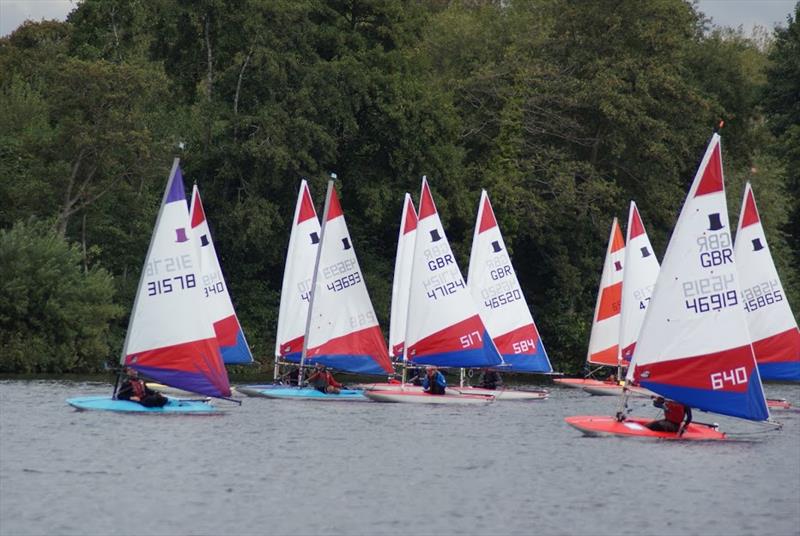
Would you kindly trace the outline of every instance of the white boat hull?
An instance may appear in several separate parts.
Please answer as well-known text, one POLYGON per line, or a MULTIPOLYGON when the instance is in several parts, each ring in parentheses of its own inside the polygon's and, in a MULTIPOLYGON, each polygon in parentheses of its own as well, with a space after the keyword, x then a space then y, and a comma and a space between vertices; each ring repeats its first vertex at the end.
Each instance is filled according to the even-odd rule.
POLYGON ((499 401, 546 400, 550 394, 546 391, 530 391, 507 389, 500 389, 494 390, 475 387, 454 387, 450 390, 457 391, 464 395, 475 395, 494 396, 499 401))
MULTIPOLYGON (((586 392, 595 396, 618 396, 622 394, 624 388, 620 385, 588 385, 581 388, 586 392)), ((656 394, 646 389, 639 387, 628 387, 628 391, 629 395, 634 396, 646 397, 657 396, 656 394)))
POLYGON ((365 397, 378 402, 403 403, 431 404, 470 405, 483 405, 491 403, 495 400, 495 396, 471 395, 463 395, 459 393, 448 392, 443 395, 434 395, 418 391, 409 391, 399 389, 395 390, 369 390, 364 392, 365 397))

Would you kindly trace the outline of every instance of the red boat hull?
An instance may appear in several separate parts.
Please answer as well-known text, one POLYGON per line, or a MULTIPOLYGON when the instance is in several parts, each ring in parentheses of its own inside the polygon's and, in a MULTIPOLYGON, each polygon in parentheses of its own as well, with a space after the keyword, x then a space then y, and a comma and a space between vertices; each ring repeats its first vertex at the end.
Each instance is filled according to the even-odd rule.
POLYGON ((679 436, 675 433, 651 431, 643 425, 653 420, 633 417, 621 422, 617 421, 615 417, 607 416, 576 416, 564 418, 567 423, 587 435, 594 436, 601 436, 608 435, 673 440, 726 440, 726 435, 709 426, 692 423, 683 434, 679 436))

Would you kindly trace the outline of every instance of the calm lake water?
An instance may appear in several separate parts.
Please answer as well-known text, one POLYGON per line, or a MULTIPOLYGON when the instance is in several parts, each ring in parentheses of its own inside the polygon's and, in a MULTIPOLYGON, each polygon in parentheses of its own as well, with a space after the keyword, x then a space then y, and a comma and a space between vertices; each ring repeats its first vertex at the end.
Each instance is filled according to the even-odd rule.
MULTIPOLYGON (((47 381, 1 381, 0 386, 0 535, 182 535, 429 534, 622 535, 677 534, 782 536, 800 534, 800 412, 775 412, 772 417, 785 423, 783 430, 739 436, 739 440, 721 443, 684 443, 585 437, 562 422, 565 416, 580 414, 614 414, 616 397, 591 397, 577 390, 554 387, 549 401, 499 402, 483 407, 438 407, 369 403, 329 403, 248 399, 222 416, 200 417, 123 415, 101 412, 76 412, 63 402, 70 396, 111 393, 109 384, 47 381)), ((764 427, 696 412, 695 420, 720 422, 728 432, 758 432, 764 427)), ((800 407, 800 386, 767 385, 768 395, 785 397, 800 407)), ((654 417, 657 412, 643 401, 637 414, 654 417)))

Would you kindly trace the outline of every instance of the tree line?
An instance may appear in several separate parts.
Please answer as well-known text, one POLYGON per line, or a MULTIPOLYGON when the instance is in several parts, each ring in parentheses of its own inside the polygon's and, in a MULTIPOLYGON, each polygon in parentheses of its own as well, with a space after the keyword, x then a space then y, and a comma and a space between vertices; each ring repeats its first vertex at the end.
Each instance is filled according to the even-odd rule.
POLYGON ((387 0, 82 0, 64 22, 27 22, 0 42, 0 372, 96 371, 117 359, 164 184, 174 156, 180 156, 187 182, 198 182, 232 298, 258 362, 271 363, 284 260, 299 180, 306 178, 320 210, 329 172, 337 172, 342 203, 380 323, 387 330, 392 272, 403 194, 409 190, 417 201, 421 175, 427 175, 460 266, 466 270, 480 188, 487 188, 521 283, 556 369, 575 372, 583 363, 609 228, 614 215, 625 221, 629 199, 636 200, 659 259, 713 127, 721 123, 730 212, 734 223, 745 181, 752 181, 772 252, 795 312, 800 306, 800 75, 800 3, 782 27, 755 36, 713 27, 697 7, 682 0, 391 1, 387 0))

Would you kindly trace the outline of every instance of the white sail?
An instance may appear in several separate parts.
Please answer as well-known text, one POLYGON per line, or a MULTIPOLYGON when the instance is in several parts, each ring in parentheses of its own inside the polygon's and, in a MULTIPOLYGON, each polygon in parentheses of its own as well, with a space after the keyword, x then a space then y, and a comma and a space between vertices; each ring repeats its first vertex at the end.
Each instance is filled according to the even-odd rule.
POLYGON ((670 240, 637 344, 633 366, 629 369, 628 378, 657 393, 692 407, 753 420, 767 419, 769 415, 752 349, 744 311, 739 296, 739 277, 735 263, 725 195, 719 135, 714 134, 696 175, 670 240))
POLYGON ((404 345, 411 275, 411 269, 413 258, 414 242, 416 237, 417 221, 417 215, 410 194, 406 193, 403 208, 399 233, 393 280, 389 337, 389 355, 394 358, 401 358, 404 354, 404 345))
POLYGON ((453 254, 443 228, 426 179, 423 177, 419 208, 419 217, 413 257, 406 337, 405 341, 407 360, 422 364, 455 367, 482 367, 499 365, 502 360, 482 321, 453 254))
POLYGON ((319 248, 312 281, 312 292, 309 308, 303 360, 322 363, 340 370, 366 374, 392 374, 394 370, 389 359, 386 344, 371 302, 333 182, 329 182, 319 248))
POLYGON ((482 189, 473 238, 467 282, 474 301, 487 329, 504 361, 504 369, 510 371, 539 372, 552 372, 552 368, 518 280, 486 191, 482 189))
POLYGON ((629 363, 635 351, 636 342, 646 313, 660 268, 659 264, 642 222, 635 202, 631 201, 628 221, 623 274, 624 282, 622 289, 620 324, 620 359, 622 364, 629 363))
POLYGON ((613 219, 606 255, 603 267, 590 336, 587 359, 588 363, 613 366, 619 366, 619 344, 621 300, 623 281, 623 265, 625 253, 625 245, 617 218, 613 219))
POLYGON ((220 265, 206 217, 198 187, 194 184, 190 212, 190 219, 194 244, 197 249, 200 262, 201 287, 204 297, 204 306, 213 324, 224 362, 228 364, 248 364, 253 362, 253 358, 233 306, 220 265))
POLYGON ((298 194, 287 254, 281 292, 275 351, 276 358, 281 358, 291 361, 299 362, 301 355, 311 289, 311 282, 320 236, 320 225, 306 180, 302 180, 298 194))
POLYGON ((739 274, 742 298, 753 346, 761 377, 766 380, 800 381, 800 331, 785 294, 766 239, 750 183, 747 182, 745 189, 735 242, 734 253, 739 274))
POLYGON ((190 230, 189 214, 181 171, 175 158, 151 240, 137 292, 122 353, 121 364, 137 369, 148 377, 175 387, 213 396, 230 396, 230 388, 212 323, 206 312, 201 286, 200 260, 190 230))

